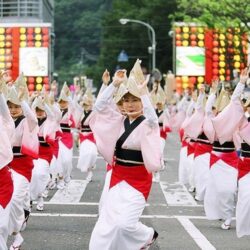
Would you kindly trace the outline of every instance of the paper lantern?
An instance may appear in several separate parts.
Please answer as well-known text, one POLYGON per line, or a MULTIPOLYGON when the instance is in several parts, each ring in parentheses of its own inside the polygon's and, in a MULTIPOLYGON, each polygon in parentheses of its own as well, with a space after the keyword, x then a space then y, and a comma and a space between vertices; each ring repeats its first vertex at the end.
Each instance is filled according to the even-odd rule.
POLYGON ((36 35, 37 34, 41 33, 41 28, 40 27, 36 27, 34 31, 35 31, 36 35))
POLYGON ((218 39, 219 37, 218 33, 214 33, 213 36, 214 39, 218 39))
POLYGON ((28 83, 30 83, 34 84, 35 82, 35 78, 33 77, 28 77, 28 83))
POLYGON ((197 27, 192 27, 190 28, 192 33, 196 33, 197 31, 197 27))
POLYGON ((6 68, 5 67, 5 63, 1 62, 0 65, 0 69, 6 68))
POLYGON ((228 41, 228 46, 232 46, 233 44, 232 40, 228 40, 227 43, 228 41))
POLYGON ((0 55, 6 54, 5 53, 5 49, 0 49, 0 55))
POLYGON ((8 55, 5 56, 5 61, 8 62, 12 61, 12 56, 8 55))
POLYGON ((197 80, 198 80, 198 83, 203 83, 204 81, 204 77, 200 76, 199 76, 197 80))
POLYGON ((216 47, 213 48, 213 53, 217 54, 219 51, 220 50, 216 47))
POLYGON ((182 46, 188 46, 189 44, 187 40, 183 40, 182 42, 182 46))
POLYGON ((181 76, 180 78, 179 76, 175 78, 176 82, 177 83, 181 83, 182 81, 181 76))
POLYGON ((35 89, 35 85, 33 83, 29 83, 31 84, 28 84, 28 90, 30 91, 34 91, 35 89))
POLYGON ((220 74, 219 78, 221 81, 225 81, 225 76, 221 75, 220 74))
POLYGON ((5 29, 4 28, 0 28, 0 34, 4 34, 5 33, 5 29))
POLYGON ((36 89, 37 91, 41 91, 42 89, 42 83, 41 85, 40 83, 36 85, 36 89))
POLYGON ((214 68, 213 71, 213 75, 218 75, 219 74, 219 70, 216 68, 214 68))
POLYGON ((8 48, 12 47, 12 43, 10 41, 6 41, 5 46, 7 48, 8 48))
MULTIPOLYGON (((181 40, 181 35, 180 34, 176 34, 175 39, 177 40, 181 40)), ((43 38, 44 41, 44 37, 46 37, 45 35, 43 38)))
POLYGON ((235 68, 240 68, 240 62, 235 62, 234 65, 235 68))
POLYGON ((0 56, 0 62, 4 62, 5 61, 5 57, 4 56, 0 56))
POLYGON ((189 84, 187 83, 183 83, 182 87, 185 89, 189 87, 189 84))
POLYGON ((218 47, 219 45, 219 43, 216 39, 215 41, 214 39, 213 44, 214 47, 218 47))
POLYGON ((226 52, 226 49, 224 48, 219 48, 219 53, 222 54, 226 52))
POLYGON ((22 26, 19 30, 21 34, 25 34, 26 32, 26 28, 23 27, 22 26))
POLYGON ((49 33, 49 29, 47 27, 43 27, 42 29, 42 33, 45 35, 47 35, 49 33))
POLYGON ((230 69, 227 69, 226 71, 226 75, 230 75, 231 72, 230 69))
POLYGON ((225 61, 225 55, 223 54, 222 53, 219 57, 220 62, 221 61, 225 61))
POLYGON ((224 40, 220 40, 220 46, 225 47, 225 41, 224 40))
POLYGON ((5 36, 4 35, 0 35, 0 41, 4 41, 5 40, 5 36))
POLYGON ((199 26, 198 31, 199 33, 203 33, 204 31, 204 29, 200 27, 199 26))
POLYGON ((176 88, 182 88, 182 83, 178 82, 180 83, 176 83, 176 88))
POLYGON ((26 35, 25 34, 21 34, 20 36, 20 40, 22 40, 22 41, 26 40, 26 35))
POLYGON ((196 40, 196 38, 197 38, 195 34, 191 34, 190 37, 191 40, 196 40))
POLYGON ((234 60, 236 61, 240 61, 240 55, 234 55, 234 60))
POLYGON ((204 40, 204 34, 198 34, 198 39, 203 40, 204 40))
POLYGON ((40 41, 42 38, 41 34, 37 34, 36 36, 35 34, 35 40, 40 41))
POLYGON ((200 83, 198 84, 197 85, 197 86, 199 90, 202 86, 202 84, 200 83))
POLYGON ((7 55, 11 54, 12 52, 12 50, 10 48, 6 48, 5 53, 7 55))
POLYGON ((28 28, 27 29, 27 33, 33 35, 34 29, 30 27, 28 28))
POLYGON ((44 85, 45 84, 49 84, 49 78, 48 77, 44 77, 43 80, 44 85))
POLYGON ((224 34, 220 34, 219 37, 220 40, 225 40, 225 38, 226 38, 224 34))
POLYGON ((34 42, 32 41, 30 41, 27 43, 28 47, 34 47, 34 42))
POLYGON ((187 33, 183 33, 183 39, 188 39, 189 38, 189 34, 187 33))
POLYGON ((5 33, 7 34, 11 34, 12 33, 12 29, 10 28, 6 28, 5 33))
POLYGON ((12 63, 11 62, 7 62, 6 65, 6 69, 10 69, 12 67, 12 63))
POLYGON ((235 35, 234 35, 233 39, 235 40, 233 41, 238 41, 239 40, 239 36, 235 35))
POLYGON ((43 85, 45 86, 46 91, 49 91, 50 89, 50 85, 48 84, 43 85))
POLYGON ((234 39, 233 38, 233 35, 229 33, 227 35, 227 39, 230 40, 234 39))
POLYGON ((175 30, 176 33, 181 33, 181 28, 180 27, 176 27, 175 30))
POLYGON ((240 45, 240 41, 234 41, 234 45, 235 47, 239 47, 240 45))
POLYGON ((27 37, 28 42, 29 41, 33 40, 33 34, 28 34, 27 37))
MULTIPOLYGON (((42 39, 44 42, 48 42, 49 40, 49 36, 48 35, 44 35, 42 38, 42 39)), ((177 38, 176 40, 178 40, 177 38)))
POLYGON ((188 33, 189 31, 189 27, 185 27, 187 26, 183 27, 183 32, 188 33))
POLYGON ((223 68, 227 65, 226 64, 224 61, 220 61, 222 62, 219 62, 219 66, 222 68, 223 68))
POLYGON ((176 41, 176 46, 181 46, 182 42, 181 44, 181 41, 176 41))
POLYGON ((40 84, 41 82, 42 84, 42 79, 43 81, 42 77, 37 77, 36 79, 36 83, 40 84))
POLYGON ((199 47, 204 47, 204 42, 203 41, 199 41, 198 44, 199 47))
POLYGON ((0 48, 4 48, 5 47, 5 43, 1 41, 0 42, 0 48))
POLYGON ((12 41, 12 36, 10 35, 6 35, 5 39, 7 40, 5 41, 12 41))
POLYGON ((189 83, 195 84, 196 82, 196 77, 190 77, 189 79, 189 83))
POLYGON ((35 43, 35 47, 41 47, 41 42, 40 41, 36 41, 35 43))
POLYGON ((231 80, 230 76, 226 76, 226 81, 230 81, 231 80))
POLYGON ((188 76, 182 76, 182 82, 185 83, 189 81, 189 80, 188 76))
POLYGON ((20 47, 26 47, 26 42, 25 41, 21 41, 20 43, 20 47))
POLYGON ((197 42, 195 41, 191 41, 190 45, 191 43, 191 46, 197 46, 197 42))
POLYGON ((49 43, 47 42, 43 42, 42 45, 44 47, 49 47, 49 43))
POLYGON ((224 75, 225 73, 225 69, 223 68, 222 67, 219 71, 220 76, 221 75, 224 75))
POLYGON ((214 55, 213 56, 213 61, 218 61, 219 60, 219 56, 216 54, 214 55))

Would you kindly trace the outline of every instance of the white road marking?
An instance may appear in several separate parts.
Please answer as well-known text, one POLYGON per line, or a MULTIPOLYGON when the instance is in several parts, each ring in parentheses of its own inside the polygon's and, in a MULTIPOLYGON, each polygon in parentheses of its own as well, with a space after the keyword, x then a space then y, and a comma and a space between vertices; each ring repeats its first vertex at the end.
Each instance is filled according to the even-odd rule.
POLYGON ((178 220, 187 232, 201 249, 204 250, 216 250, 216 249, 207 239, 198 229, 198 228, 194 226, 194 224, 188 219, 190 218, 178 217, 178 220))
POLYGON ((83 194, 88 183, 86 180, 71 180, 67 187, 63 190, 58 190, 50 200, 48 203, 50 204, 55 203, 59 204, 65 203, 74 204, 80 201, 81 198, 83 194))
POLYGON ((166 202, 169 206, 198 206, 197 202, 196 202, 192 196, 188 191, 185 186, 181 184, 178 182, 172 183, 164 182, 160 182, 160 186, 164 195, 166 202))

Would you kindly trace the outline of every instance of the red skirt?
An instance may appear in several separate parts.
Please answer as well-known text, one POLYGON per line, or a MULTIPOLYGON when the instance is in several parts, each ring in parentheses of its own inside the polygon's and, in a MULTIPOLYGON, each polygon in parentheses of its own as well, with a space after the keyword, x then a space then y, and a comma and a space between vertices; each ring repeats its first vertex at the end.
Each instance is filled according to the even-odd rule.
POLYGON ((85 134, 80 133, 79 136, 80 142, 81 144, 84 140, 88 140, 94 143, 96 143, 93 132, 89 132, 91 133, 85 134))
POLYGON ((40 146, 39 149, 39 158, 46 160, 50 165, 50 163, 53 157, 53 149, 50 145, 49 147, 40 146))
POLYGON ((194 157, 198 157, 199 156, 207 153, 211 153, 212 149, 213 146, 211 145, 200 143, 196 143, 196 145, 194 153, 194 157))
POLYGON ((11 175, 11 173, 8 167, 6 166, 0 170, 0 204, 4 209, 8 205, 12 197, 14 186, 13 188, 13 183, 11 175))
POLYGON ((110 184, 110 188, 111 188, 122 181, 126 181, 129 185, 133 187, 144 195, 145 199, 146 201, 148 197, 151 189, 152 183, 152 174, 147 172, 147 171, 144 165, 138 166, 123 166, 116 164, 112 167, 112 172, 110 184))
POLYGON ((236 152, 234 151, 235 152, 226 153, 220 152, 219 155, 216 155, 211 152, 210 157, 210 168, 219 160, 221 160, 228 164, 229 165, 237 169, 238 163, 238 157, 236 152))

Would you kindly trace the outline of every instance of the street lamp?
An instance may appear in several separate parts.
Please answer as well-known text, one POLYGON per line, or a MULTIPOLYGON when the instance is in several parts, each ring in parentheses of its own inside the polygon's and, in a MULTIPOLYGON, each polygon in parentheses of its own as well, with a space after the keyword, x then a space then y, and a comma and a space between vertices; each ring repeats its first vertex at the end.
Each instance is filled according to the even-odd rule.
POLYGON ((119 22, 123 25, 127 24, 129 22, 138 23, 147 27, 152 33, 152 45, 153 46, 149 47, 149 52, 152 52, 152 72, 155 68, 156 62, 156 47, 155 32, 152 26, 149 24, 139 20, 130 19, 122 18, 118 20, 120 21, 119 22))

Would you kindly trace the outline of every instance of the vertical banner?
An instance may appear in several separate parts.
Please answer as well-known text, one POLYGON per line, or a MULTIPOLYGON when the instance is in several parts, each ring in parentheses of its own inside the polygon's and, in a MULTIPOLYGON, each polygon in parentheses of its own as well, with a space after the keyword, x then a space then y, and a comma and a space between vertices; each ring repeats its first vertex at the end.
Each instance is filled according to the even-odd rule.
POLYGON ((210 84, 213 77, 213 31, 211 30, 206 30, 205 33, 205 49, 206 47, 205 56, 205 72, 206 70, 205 78, 205 82, 210 84))

